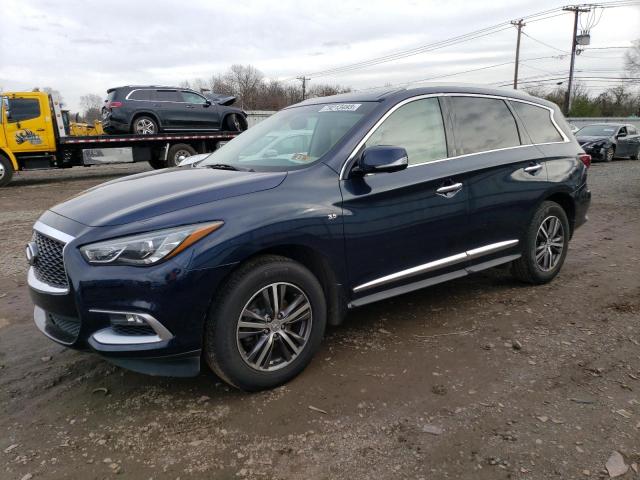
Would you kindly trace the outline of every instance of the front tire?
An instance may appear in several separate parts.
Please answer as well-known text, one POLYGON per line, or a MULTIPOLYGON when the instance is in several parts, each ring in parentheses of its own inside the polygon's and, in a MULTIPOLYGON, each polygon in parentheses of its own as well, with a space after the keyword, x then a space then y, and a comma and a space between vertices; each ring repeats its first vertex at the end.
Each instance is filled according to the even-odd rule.
POLYGON ((206 322, 204 344, 204 356, 211 369, 221 378, 231 385, 246 391, 255 391, 272 388, 287 382, 300 373, 308 364, 321 343, 326 324, 326 302, 323 290, 316 277, 303 265, 284 257, 270 255, 260 257, 248 263, 235 272, 216 296, 206 322))
POLYGON ((247 128, 246 120, 242 116, 238 114, 230 114, 225 117, 224 122, 224 129, 228 131, 237 132, 241 132, 246 130, 247 128))
POLYGON ((613 147, 611 146, 610 148, 609 146, 605 152, 604 159, 605 162, 609 162, 613 161, 615 155, 615 151, 613 147))
POLYGON ((566 213, 560 205, 551 201, 544 201, 534 215, 525 235, 523 252, 521 257, 512 263, 512 273, 517 279, 530 284, 541 284, 549 282, 558 274, 564 262, 567 253, 570 235, 570 227, 566 213))
POLYGON ((13 166, 10 160, 4 156, 0 154, 0 187, 3 187, 9 184, 12 178, 13 174, 13 166))

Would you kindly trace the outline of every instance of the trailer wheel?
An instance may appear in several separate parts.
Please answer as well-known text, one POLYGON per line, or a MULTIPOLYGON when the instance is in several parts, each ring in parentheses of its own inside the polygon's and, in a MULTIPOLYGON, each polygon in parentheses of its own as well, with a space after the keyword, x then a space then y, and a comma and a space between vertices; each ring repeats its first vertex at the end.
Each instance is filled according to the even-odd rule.
POLYGON ((13 166, 9 159, 2 155, 0 155, 0 187, 3 187, 10 183, 13 175, 13 166))
POLYGON ((159 158, 155 158, 148 160, 149 165, 154 169, 160 169, 165 168, 167 167, 166 163, 163 159, 159 158))
POLYGON ((187 144, 175 144, 170 147, 167 156, 166 167, 172 167, 177 166, 183 159, 196 154, 196 150, 191 146, 187 144))

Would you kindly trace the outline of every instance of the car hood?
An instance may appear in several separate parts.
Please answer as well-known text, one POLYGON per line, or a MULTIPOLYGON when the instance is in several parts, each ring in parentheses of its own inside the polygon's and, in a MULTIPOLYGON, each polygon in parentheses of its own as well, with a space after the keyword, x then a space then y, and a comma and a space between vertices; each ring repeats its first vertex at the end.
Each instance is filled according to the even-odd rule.
POLYGON ((227 198, 275 188, 285 179, 287 172, 269 172, 265 173, 221 170, 208 168, 174 168, 142 173, 126 177, 99 185, 55 206, 51 210, 58 214, 89 226, 104 226, 119 225, 143 220, 174 211, 227 198))
POLYGON ((608 136, 576 136, 576 138, 580 145, 597 141, 605 141, 610 139, 610 137, 608 136))

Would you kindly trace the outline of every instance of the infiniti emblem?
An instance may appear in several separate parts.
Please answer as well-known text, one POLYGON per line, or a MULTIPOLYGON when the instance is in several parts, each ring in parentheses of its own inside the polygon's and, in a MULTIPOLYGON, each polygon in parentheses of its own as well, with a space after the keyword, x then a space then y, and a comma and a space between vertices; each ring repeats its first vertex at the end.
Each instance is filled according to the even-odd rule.
POLYGON ((34 265, 35 262, 38 254, 38 250, 37 246, 35 242, 29 242, 26 246, 25 253, 27 261, 29 265, 34 265))

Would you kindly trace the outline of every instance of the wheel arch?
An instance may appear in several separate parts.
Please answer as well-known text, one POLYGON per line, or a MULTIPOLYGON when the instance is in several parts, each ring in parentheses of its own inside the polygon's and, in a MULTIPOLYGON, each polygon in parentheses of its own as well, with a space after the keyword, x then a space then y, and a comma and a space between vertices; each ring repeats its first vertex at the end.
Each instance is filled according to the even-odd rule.
POLYGON ((0 148, 0 155, 3 156, 9 160, 13 166, 15 172, 19 170, 19 165, 15 156, 12 152, 4 148, 0 148))
POLYGON ((221 121, 221 129, 224 130, 225 123, 227 118, 232 115, 238 115, 240 118, 243 123, 244 121, 244 129, 245 131, 248 127, 248 123, 246 115, 242 112, 229 111, 224 113, 222 118, 221 121))
POLYGON ((570 228, 570 236, 572 236, 575 228, 575 219, 576 211, 575 202, 571 195, 567 192, 555 192, 544 199, 544 201, 550 201, 554 202, 558 204, 562 207, 566 214, 569 222, 570 228))
POLYGON ((346 314, 346 307, 347 303, 343 286, 329 261, 323 254, 308 246, 299 244, 281 244, 263 248, 254 252, 236 265, 225 277, 220 284, 224 284, 233 273, 247 263, 252 261, 261 256, 270 255, 276 255, 288 258, 301 264, 311 271, 321 284, 327 301, 327 323, 332 326, 341 324, 346 314))
POLYGON ((153 118, 156 122, 159 128, 159 129, 163 126, 162 125, 159 118, 157 114, 151 111, 143 110, 139 110, 141 111, 136 111, 131 117, 128 128, 129 132, 130 132, 136 119, 140 117, 141 116, 149 116, 153 118))

